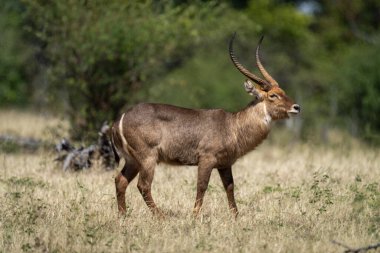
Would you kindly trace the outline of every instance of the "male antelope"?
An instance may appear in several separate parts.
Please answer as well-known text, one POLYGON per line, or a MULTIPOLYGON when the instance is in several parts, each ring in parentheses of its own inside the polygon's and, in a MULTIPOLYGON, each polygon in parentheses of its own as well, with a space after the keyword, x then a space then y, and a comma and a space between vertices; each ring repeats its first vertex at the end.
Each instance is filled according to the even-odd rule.
POLYGON ((125 198, 126 188, 139 172, 137 187, 147 205, 154 214, 162 215, 151 196, 151 186, 156 165, 160 162, 181 165, 198 165, 197 191, 194 210, 195 216, 199 213, 209 181, 212 170, 217 168, 227 195, 229 207, 236 216, 238 212, 234 197, 234 185, 231 167, 236 160, 258 146, 268 136, 271 121, 288 118, 292 114, 299 114, 300 106, 291 100, 268 73, 262 65, 259 56, 260 41, 256 50, 256 61, 258 68, 265 79, 261 79, 242 66, 235 57, 233 51, 234 34, 229 45, 229 52, 231 60, 238 70, 249 79, 244 84, 246 91, 255 98, 246 108, 234 113, 227 112, 221 109, 188 109, 170 105, 145 103, 136 105, 123 114, 112 126, 112 139, 117 162, 119 162, 119 156, 125 159, 125 164, 122 170, 115 179, 118 208, 120 213, 124 213, 126 209, 125 198), (251 81, 255 82, 258 86, 254 85, 251 81))

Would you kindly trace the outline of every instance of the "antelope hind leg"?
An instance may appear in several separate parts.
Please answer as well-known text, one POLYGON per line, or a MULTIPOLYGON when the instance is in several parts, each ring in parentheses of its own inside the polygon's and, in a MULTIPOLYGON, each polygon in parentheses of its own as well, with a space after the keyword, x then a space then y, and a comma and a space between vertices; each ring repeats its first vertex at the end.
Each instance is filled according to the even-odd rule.
POLYGON ((139 171, 137 166, 134 164, 129 164, 126 162, 121 172, 116 176, 115 181, 116 193, 118 208, 120 214, 124 215, 126 211, 125 194, 126 189, 130 182, 135 178, 139 171))

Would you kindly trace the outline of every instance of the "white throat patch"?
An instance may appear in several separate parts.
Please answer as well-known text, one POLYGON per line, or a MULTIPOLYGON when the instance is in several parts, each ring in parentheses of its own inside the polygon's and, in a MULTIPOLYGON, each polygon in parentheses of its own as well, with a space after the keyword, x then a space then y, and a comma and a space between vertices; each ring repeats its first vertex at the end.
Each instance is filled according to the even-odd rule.
POLYGON ((266 104, 264 102, 263 105, 264 118, 263 120, 266 125, 269 125, 270 124, 272 119, 267 110, 266 104))

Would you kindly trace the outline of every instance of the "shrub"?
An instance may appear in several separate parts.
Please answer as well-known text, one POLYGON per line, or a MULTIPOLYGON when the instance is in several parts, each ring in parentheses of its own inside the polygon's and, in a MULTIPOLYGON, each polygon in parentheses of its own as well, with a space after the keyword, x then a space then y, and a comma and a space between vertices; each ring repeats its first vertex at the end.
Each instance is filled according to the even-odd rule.
POLYGON ((93 137, 102 122, 106 120, 113 120, 124 105, 133 102, 134 93, 144 85, 148 85, 156 78, 179 67, 190 56, 198 45, 207 43, 215 39, 219 34, 217 28, 221 18, 226 14, 224 6, 211 3, 201 3, 177 5, 169 2, 159 3, 155 1, 123 1, 119 0, 105 1, 79 1, 73 0, 61 1, 26 0, 26 15, 30 21, 29 29, 42 46, 42 53, 46 60, 46 73, 49 78, 50 87, 54 93, 50 99, 56 102, 57 99, 68 100, 68 111, 73 130, 71 135, 75 138, 93 137))

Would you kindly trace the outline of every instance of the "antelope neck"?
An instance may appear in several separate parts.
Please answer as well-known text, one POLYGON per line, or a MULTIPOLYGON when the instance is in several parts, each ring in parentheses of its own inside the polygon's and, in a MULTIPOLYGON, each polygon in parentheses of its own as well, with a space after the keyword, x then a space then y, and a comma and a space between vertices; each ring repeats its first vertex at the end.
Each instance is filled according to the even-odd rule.
POLYGON ((243 110, 238 112, 234 114, 235 120, 235 124, 237 143, 238 148, 241 155, 242 155, 252 150, 262 142, 266 138, 269 133, 270 129, 270 124, 272 119, 268 112, 267 108, 264 102, 260 102, 254 105, 250 105, 243 110))

